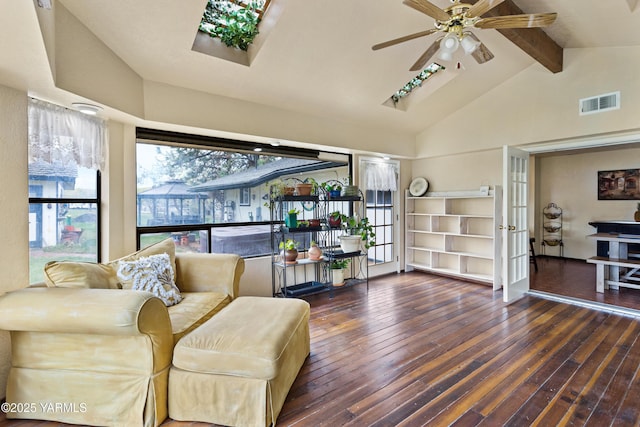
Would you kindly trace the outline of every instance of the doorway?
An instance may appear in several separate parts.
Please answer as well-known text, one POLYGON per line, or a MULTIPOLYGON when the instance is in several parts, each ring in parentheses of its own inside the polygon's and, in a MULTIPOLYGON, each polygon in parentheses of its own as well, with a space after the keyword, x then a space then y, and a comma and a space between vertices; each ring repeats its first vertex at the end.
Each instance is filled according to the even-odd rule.
POLYGON ((400 202, 399 198, 398 183, 400 165, 398 161, 361 157, 359 161, 360 181, 366 204, 366 214, 375 232, 375 244, 368 249, 369 276, 374 276, 396 272, 400 272, 398 249, 399 237, 399 227, 398 223, 400 202))
POLYGON ((586 237, 598 231, 588 223, 603 220, 632 221, 639 200, 601 200, 598 196, 598 171, 638 168, 636 159, 640 157, 640 148, 637 143, 616 145, 557 151, 530 150, 531 158, 531 191, 530 228, 536 241, 535 251, 538 256, 539 272, 531 272, 531 289, 564 297, 582 299, 610 305, 636 305, 635 309, 640 309, 640 304, 633 303, 636 296, 640 302, 640 290, 624 288, 617 290, 608 290, 603 294, 595 294, 595 266, 586 263, 586 259, 596 255, 596 240, 586 237), (562 246, 540 245, 547 236, 543 233, 545 220, 543 209, 552 202, 562 209, 562 246), (561 271, 566 268, 567 272, 575 271, 575 279, 561 271), (546 277, 548 284, 540 279, 546 277))

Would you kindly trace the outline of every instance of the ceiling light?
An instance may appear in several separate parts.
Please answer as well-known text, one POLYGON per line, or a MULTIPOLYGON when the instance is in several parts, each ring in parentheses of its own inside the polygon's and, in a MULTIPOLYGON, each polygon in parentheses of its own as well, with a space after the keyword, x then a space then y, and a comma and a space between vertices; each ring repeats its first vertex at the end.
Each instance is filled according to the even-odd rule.
POLYGON ((261 152, 262 150, 262 148, 261 147, 257 147, 252 150, 255 152, 261 152))
POLYGON ((96 115, 102 108, 99 106, 91 104, 86 103, 76 102, 77 103, 72 103, 72 106, 76 108, 79 111, 85 114, 92 115, 96 115))
POLYGON ((452 33, 448 33, 440 42, 440 51, 438 56, 440 59, 448 61, 452 59, 452 54, 458 49, 459 45, 458 37, 452 33))
POLYGON ((460 43, 466 54, 470 54, 472 53, 480 46, 481 42, 473 37, 470 33, 465 33, 461 39, 460 38, 460 43))
POLYGON ((272 141, 271 144, 273 146, 280 146, 280 142, 278 141, 272 141))

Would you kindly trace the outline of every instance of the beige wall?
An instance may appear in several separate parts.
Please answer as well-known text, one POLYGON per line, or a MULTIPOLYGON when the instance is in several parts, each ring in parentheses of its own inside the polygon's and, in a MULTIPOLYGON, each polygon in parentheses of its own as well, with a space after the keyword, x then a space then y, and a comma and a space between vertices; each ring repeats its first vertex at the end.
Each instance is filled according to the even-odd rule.
MULTIPOLYGON (((540 195, 537 216, 540 224, 543 207, 552 202, 563 209, 563 229, 564 255, 570 258, 585 259, 595 255, 596 243, 585 236, 593 234, 596 230, 587 223, 596 220, 625 220, 632 221, 638 201, 598 201, 597 196, 597 172, 605 170, 632 169, 640 167, 640 148, 622 149, 576 154, 570 153, 538 158, 539 167, 540 195)), ((546 247, 546 253, 550 255, 558 255, 557 248, 546 247)), ((536 236, 541 238, 543 232, 539 229, 536 236)))
MULTIPOLYGON (((28 235, 28 208, 27 133, 27 93, 0 86, 0 183, 0 203, 1 208, 0 234, 4 237, 0 247, 0 293, 24 287, 29 283, 29 273, 28 262, 29 258, 28 235)), ((10 340, 8 332, 0 331, 0 398, 4 398, 10 359, 10 340)))
POLYGON ((493 149, 492 150, 470 153, 415 160, 412 165, 412 177, 425 177, 429 183, 429 191, 444 191, 479 190, 481 185, 502 185, 502 149, 493 149))
POLYGON ((429 157, 496 148, 506 145, 517 145, 586 137, 594 135, 611 134, 638 128, 637 112, 640 108, 640 79, 636 78, 640 70, 640 47, 619 48, 565 49, 565 64, 563 73, 552 74, 537 64, 531 66, 504 83, 418 135, 416 153, 417 157, 429 157), (621 109, 605 113, 582 116, 578 114, 579 99, 612 92, 621 91, 621 109))

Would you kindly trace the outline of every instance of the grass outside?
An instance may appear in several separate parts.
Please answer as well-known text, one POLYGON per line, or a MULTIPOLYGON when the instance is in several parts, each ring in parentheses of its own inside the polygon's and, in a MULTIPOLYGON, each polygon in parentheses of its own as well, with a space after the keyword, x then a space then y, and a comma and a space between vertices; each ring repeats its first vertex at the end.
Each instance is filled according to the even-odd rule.
POLYGON ((44 266, 51 261, 71 261, 92 262, 96 262, 96 253, 90 254, 67 253, 59 252, 46 252, 39 249, 30 249, 30 271, 29 275, 31 284, 43 282, 44 280, 44 266))

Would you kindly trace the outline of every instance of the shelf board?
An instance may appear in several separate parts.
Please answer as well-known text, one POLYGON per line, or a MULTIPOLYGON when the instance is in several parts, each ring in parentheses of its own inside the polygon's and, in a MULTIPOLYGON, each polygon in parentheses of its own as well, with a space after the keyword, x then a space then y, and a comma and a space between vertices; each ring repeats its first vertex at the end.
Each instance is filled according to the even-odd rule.
POLYGON ((407 212, 407 215, 412 216, 416 216, 439 217, 446 217, 476 219, 493 219, 493 216, 489 215, 467 214, 463 214, 441 213, 423 213, 407 212))
POLYGON ((452 255, 465 257, 469 258, 488 259, 493 259, 493 255, 489 254, 483 254, 467 252, 446 250, 438 248, 428 247, 415 246, 411 246, 406 249, 427 252, 432 252, 436 253, 452 255))
POLYGON ((282 294, 286 297, 297 297, 316 293, 323 292, 329 289, 328 285, 321 282, 311 281, 287 287, 281 290, 282 294))
POLYGON ((274 262, 274 266, 275 265, 282 268, 289 267, 294 267, 300 265, 306 265, 315 264, 328 261, 325 257, 323 257, 319 260, 312 260, 308 258, 302 258, 295 260, 298 262, 294 263, 288 263, 286 264, 280 261, 276 262, 274 262))
POLYGON ((439 231, 431 231, 414 229, 410 229, 406 231, 409 233, 415 233, 428 234, 439 235, 459 237, 466 237, 486 239, 494 239, 494 237, 489 235, 473 234, 468 234, 458 233, 439 231))
POLYGON ((410 246, 406 249, 421 251, 434 252, 443 252, 443 250, 439 248, 432 247, 418 246, 410 246))
POLYGON ((406 264, 415 268, 415 269, 424 270, 438 274, 442 274, 444 275, 470 279, 471 280, 493 283, 493 276, 485 274, 475 273, 468 273, 460 272, 454 269, 449 268, 435 267, 429 266, 424 264, 414 263, 408 263, 406 264))

